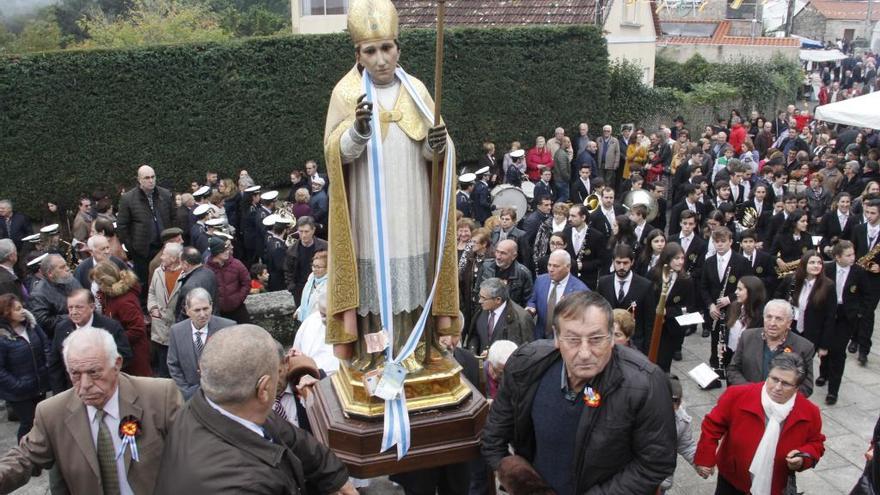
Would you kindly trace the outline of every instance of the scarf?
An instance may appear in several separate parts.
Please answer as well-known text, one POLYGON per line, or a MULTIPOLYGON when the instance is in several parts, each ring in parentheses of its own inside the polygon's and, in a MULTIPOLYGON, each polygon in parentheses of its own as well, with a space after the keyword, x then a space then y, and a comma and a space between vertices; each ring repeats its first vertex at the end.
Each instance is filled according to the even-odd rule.
POLYGON ((782 404, 774 402, 767 392, 767 381, 761 389, 761 401, 767 421, 764 432, 749 468, 752 478, 750 493, 754 495, 770 495, 771 491, 774 461, 782 423, 790 413, 794 406, 797 393, 793 395, 788 401, 782 404))
POLYGON ((327 274, 321 277, 316 278, 313 273, 311 274, 305 286, 301 297, 300 306, 297 312, 297 317, 300 322, 303 322, 312 312, 314 310, 317 299, 313 300, 313 294, 316 295, 324 286, 327 279, 327 274))

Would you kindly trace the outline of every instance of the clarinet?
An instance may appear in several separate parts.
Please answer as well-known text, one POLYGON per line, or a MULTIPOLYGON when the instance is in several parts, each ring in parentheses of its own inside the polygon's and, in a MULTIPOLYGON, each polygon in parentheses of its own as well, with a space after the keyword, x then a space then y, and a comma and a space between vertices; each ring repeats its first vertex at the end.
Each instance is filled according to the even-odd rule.
MULTIPOLYGON (((713 321, 711 333, 719 335, 719 339, 717 353, 718 364, 719 368, 715 370, 721 379, 726 379, 726 371, 723 365, 723 357, 728 341, 728 331, 726 321, 727 312, 726 307, 720 311, 720 315, 718 319, 713 321)), ((732 260, 728 264, 722 282, 722 287, 719 295, 716 300, 724 296, 731 267, 732 260)))

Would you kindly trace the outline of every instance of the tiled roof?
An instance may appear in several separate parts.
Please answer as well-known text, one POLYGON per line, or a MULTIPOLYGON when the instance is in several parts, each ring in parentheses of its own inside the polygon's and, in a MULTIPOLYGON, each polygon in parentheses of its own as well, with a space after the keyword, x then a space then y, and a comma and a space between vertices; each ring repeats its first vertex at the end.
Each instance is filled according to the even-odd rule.
MULTIPOLYGON (((844 1, 822 0, 812 0, 808 3, 827 19, 846 20, 856 20, 861 21, 865 20, 867 13, 867 1, 844 1)), ((872 21, 880 20, 880 5, 874 4, 872 10, 872 21)))
MULTIPOLYGON (((446 0, 446 24, 450 26, 507 26, 530 25, 562 25, 593 24, 595 20, 596 0, 446 0)), ((399 22, 402 27, 433 27, 436 23, 436 0, 393 0, 399 12, 399 22)))
MULTIPOLYGON (((730 21, 717 21, 718 26, 712 37, 682 36, 672 36, 664 35, 659 38, 658 43, 672 45, 710 44, 717 45, 737 45, 760 46, 797 47, 801 44, 798 39, 794 38, 758 37, 753 38, 745 36, 728 36, 730 28, 730 21)), ((698 21, 682 20, 676 19, 676 23, 688 22, 701 23, 713 23, 716 21, 698 21)))

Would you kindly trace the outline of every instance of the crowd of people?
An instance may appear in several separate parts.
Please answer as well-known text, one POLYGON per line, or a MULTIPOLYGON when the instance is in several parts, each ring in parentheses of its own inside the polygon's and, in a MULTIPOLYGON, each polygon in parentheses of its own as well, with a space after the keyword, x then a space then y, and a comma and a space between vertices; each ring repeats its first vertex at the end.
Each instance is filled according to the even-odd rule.
MULTIPOLYGON (((581 493, 600 486, 607 493, 653 493, 670 489, 678 452, 705 478, 718 471, 718 494, 780 494, 796 472, 814 466, 824 452, 820 413, 808 398, 822 386, 826 405, 837 403, 849 351, 862 366, 868 362, 880 285, 880 136, 877 131, 825 124, 791 105, 773 115, 731 113, 701 130, 692 130, 682 117, 656 129, 604 125, 596 135, 582 122, 571 136, 561 127, 527 149, 516 141, 502 154, 488 141, 476 166, 461 170, 456 195, 459 298, 463 334, 455 357, 484 362, 484 372, 470 377, 493 402, 483 436, 483 458, 455 471, 448 493, 486 494, 493 470, 509 493, 581 493), (703 358, 718 376, 706 388, 728 387, 695 438, 672 362, 681 360, 684 340, 705 339, 703 358), (492 203, 500 186, 520 189, 529 200, 524 209, 492 203), (703 324, 682 324, 680 316, 700 314, 703 324)), ((20 445, 0 460, 0 488, 18 487, 41 467, 49 467, 52 482, 78 493, 168 493, 212 485, 212 472, 255 481, 259 493, 276 493, 279 486, 310 486, 322 493, 355 491, 339 460, 302 430, 310 429, 301 398, 312 384, 341 366, 324 336, 327 307, 329 180, 311 160, 270 191, 243 169, 234 180, 210 171, 183 192, 164 186, 151 166, 137 168, 137 185, 114 196, 100 190, 81 198, 71 219, 52 201, 38 228, 8 200, 0 201, 0 395, 19 422, 20 445), (251 323, 245 298, 266 291, 289 291, 297 305, 295 344, 287 351, 251 323), (124 456, 126 436, 106 433, 132 422, 143 431, 138 468, 125 471, 137 451, 124 456), (83 445, 66 442, 65 420, 88 424, 83 445), (98 461, 80 456, 91 434, 98 461), (144 377, 171 378, 174 388, 152 380, 144 377), (246 428, 229 430, 229 420, 246 428)), ((411 494, 426 480, 394 477, 411 494)))

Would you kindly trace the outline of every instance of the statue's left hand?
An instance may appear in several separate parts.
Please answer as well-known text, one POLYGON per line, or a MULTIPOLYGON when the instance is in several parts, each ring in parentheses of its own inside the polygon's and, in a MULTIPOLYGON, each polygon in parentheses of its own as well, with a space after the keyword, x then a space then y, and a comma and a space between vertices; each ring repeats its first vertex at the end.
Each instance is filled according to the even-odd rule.
POLYGON ((431 149, 436 152, 441 153, 446 149, 447 133, 445 125, 441 125, 430 128, 428 132, 428 143, 431 149))

